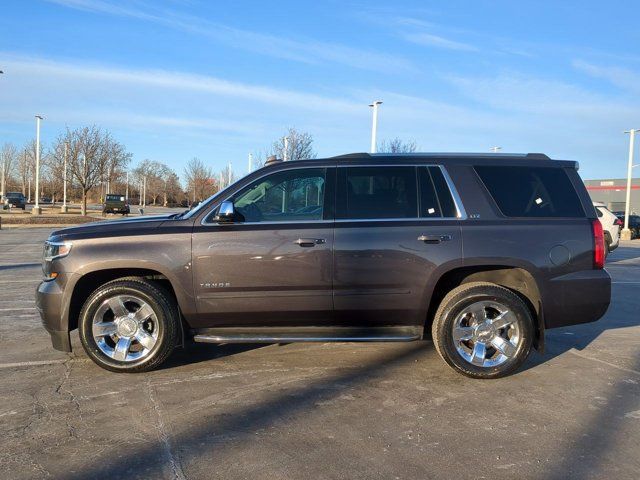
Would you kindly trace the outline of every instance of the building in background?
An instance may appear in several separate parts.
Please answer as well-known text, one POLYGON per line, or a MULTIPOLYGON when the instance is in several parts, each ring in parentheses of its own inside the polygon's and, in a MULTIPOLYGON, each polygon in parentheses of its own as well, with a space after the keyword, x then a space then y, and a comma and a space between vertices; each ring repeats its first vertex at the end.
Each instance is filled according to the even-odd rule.
MULTIPOLYGON (((620 211, 624 212, 625 208, 626 189, 627 179, 604 179, 602 180, 585 180, 584 182, 587 190, 592 200, 603 203, 612 211, 620 211)), ((640 214, 640 179, 632 179, 630 213, 635 214, 640 214)))

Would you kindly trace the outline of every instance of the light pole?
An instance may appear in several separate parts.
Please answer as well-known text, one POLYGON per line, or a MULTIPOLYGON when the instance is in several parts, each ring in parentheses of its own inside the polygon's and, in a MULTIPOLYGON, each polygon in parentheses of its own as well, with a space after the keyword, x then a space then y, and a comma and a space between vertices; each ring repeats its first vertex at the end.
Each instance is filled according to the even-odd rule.
POLYGON ((5 160, 4 156, 0 154, 0 160, 2 163, 2 167, 0 185, 0 200, 4 200, 5 192, 5 160))
POLYGON ((36 169, 35 176, 36 174, 35 183, 35 204, 32 209, 31 213, 35 215, 41 215, 41 209, 39 205, 40 187, 39 189, 40 165, 40 124, 43 117, 39 115, 36 115, 36 169))
POLYGON ((286 137, 283 137, 284 150, 283 155, 283 161, 288 161, 288 149, 289 141, 288 136, 284 136, 286 137))
POLYGON ((67 204, 67 168, 68 146, 68 142, 64 142, 64 160, 63 183, 63 204, 61 207, 61 213, 67 213, 68 209, 67 204))
POLYGON ((143 179, 143 202, 142 204, 143 208, 146 207, 146 176, 144 176, 143 179))
POLYGON ((253 157, 252 153, 249 153, 248 156, 248 173, 251 173, 253 168, 253 157))
POLYGON ((371 153, 376 153, 377 149, 376 139, 377 135, 377 124, 378 110, 378 106, 384 102, 377 100, 368 106, 373 108, 372 128, 371 137, 371 145, 370 149, 371 153))
POLYGON ((129 185, 129 173, 127 170, 126 175, 126 187, 125 196, 126 202, 128 205, 129 185))
POLYGON ((498 146, 494 146, 489 149, 494 153, 496 153, 501 150, 502 150, 502 147, 498 146))
POLYGON ((623 133, 630 133, 629 154, 628 159, 627 182, 625 212, 624 227, 621 233, 621 239, 626 240, 631 240, 631 232, 629 228, 630 202, 632 175, 633 163, 634 147, 635 133, 640 130, 640 129, 632 129, 623 133))

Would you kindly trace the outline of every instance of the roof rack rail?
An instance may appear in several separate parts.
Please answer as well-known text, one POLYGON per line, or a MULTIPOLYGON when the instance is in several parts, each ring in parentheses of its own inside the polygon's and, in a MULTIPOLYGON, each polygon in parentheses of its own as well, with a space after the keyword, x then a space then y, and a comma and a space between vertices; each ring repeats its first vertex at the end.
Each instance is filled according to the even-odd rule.
POLYGON ((527 153, 526 156, 528 158, 546 160, 550 160, 550 156, 549 158, 546 154, 540 153, 527 153))

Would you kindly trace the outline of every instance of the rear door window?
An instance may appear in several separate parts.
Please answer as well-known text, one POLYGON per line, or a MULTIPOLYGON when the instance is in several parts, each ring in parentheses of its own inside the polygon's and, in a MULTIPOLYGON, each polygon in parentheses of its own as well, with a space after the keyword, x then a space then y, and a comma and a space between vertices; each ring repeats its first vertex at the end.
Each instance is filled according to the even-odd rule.
POLYGON ((457 210, 449 188, 441 170, 439 167, 419 167, 420 203, 420 217, 425 218, 457 218, 457 210))
POLYGON ((346 167, 346 219, 416 218, 418 213, 417 194, 417 187, 415 167, 386 167, 346 167))
POLYGON ((476 166, 476 171, 502 213, 508 217, 581 217, 585 216, 580 200, 564 168, 505 166, 476 166))

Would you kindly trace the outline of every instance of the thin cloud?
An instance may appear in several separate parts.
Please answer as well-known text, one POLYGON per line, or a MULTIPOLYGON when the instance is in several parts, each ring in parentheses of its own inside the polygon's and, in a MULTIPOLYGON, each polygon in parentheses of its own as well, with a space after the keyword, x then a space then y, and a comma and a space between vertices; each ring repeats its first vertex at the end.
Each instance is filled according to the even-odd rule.
POLYGON ((459 51, 468 51, 472 52, 479 51, 477 47, 473 45, 452 40, 439 36, 427 33, 407 33, 403 35, 405 40, 419 45, 459 51))
POLYGON ((147 5, 145 9, 139 8, 125 7, 101 0, 46 0, 58 5, 86 12, 133 18, 162 25, 172 29, 209 38, 219 43, 225 44, 231 47, 292 61, 308 64, 334 63, 360 69, 382 71, 407 71, 415 69, 411 62, 396 55, 390 55, 346 46, 339 44, 316 41, 312 39, 292 39, 233 27, 205 20, 201 18, 166 9, 153 10, 147 5))
POLYGON ((624 90, 635 93, 640 92, 640 75, 628 69, 617 67, 608 67, 600 66, 580 60, 576 60, 571 63, 576 69, 594 78, 603 79, 624 90))
POLYGON ((69 62, 63 62, 31 57, 18 57, 5 54, 6 56, 3 62, 7 69, 25 77, 34 77, 63 80, 88 81, 125 85, 129 87, 138 86, 150 86, 169 90, 202 92, 225 97, 234 97, 274 105, 292 107, 302 110, 337 111, 345 113, 354 109, 360 109, 363 105, 352 101, 309 93, 231 81, 211 76, 181 72, 151 69, 146 70, 117 68, 92 64, 84 64, 69 62))

